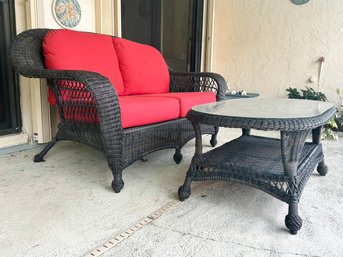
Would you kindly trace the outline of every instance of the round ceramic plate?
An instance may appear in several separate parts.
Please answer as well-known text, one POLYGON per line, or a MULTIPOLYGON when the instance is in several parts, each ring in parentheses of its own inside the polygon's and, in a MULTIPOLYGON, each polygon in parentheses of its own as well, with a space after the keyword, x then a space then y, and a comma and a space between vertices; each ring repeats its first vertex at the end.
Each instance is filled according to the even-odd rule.
POLYGON ((76 26, 80 22, 81 18, 81 9, 79 4, 77 0, 54 0, 53 3, 53 13, 56 20, 59 25, 66 28, 72 28, 76 26))

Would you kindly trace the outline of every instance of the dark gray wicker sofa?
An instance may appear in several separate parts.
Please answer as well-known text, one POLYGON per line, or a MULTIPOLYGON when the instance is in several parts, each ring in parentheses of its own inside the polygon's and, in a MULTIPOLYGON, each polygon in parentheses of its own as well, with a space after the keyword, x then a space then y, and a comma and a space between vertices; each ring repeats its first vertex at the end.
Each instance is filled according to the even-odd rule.
MULTIPOLYGON (((31 78, 45 78, 50 89, 54 94, 60 117, 57 134, 53 139, 40 153, 35 156, 34 161, 38 162, 42 161, 44 156, 54 145, 58 140, 72 140, 83 143, 104 152, 114 178, 111 185, 115 192, 120 192, 124 185, 122 174, 123 169, 144 156, 156 150, 168 148, 175 148, 174 160, 178 164, 182 159, 181 149, 194 135, 193 128, 190 122, 184 117, 138 126, 123 128, 118 93, 114 86, 108 78, 96 72, 81 70, 55 70, 47 69, 44 60, 42 45, 45 35, 52 30, 44 29, 34 29, 22 32, 14 39, 11 49, 11 58, 13 67, 18 74, 31 78)), ((212 73, 190 73, 169 71, 169 92, 214 92, 216 101, 223 100, 227 86, 225 81, 220 75, 212 73)), ((211 145, 216 145, 216 136, 219 128, 203 124, 201 128, 203 134, 212 134, 211 145)))

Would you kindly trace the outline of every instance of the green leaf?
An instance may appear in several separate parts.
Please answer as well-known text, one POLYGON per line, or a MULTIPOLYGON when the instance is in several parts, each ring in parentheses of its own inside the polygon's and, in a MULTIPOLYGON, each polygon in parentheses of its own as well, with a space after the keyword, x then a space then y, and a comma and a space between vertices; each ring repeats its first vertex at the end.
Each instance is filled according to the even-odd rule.
POLYGON ((289 88, 285 90, 290 93, 288 93, 288 98, 295 99, 300 99, 304 98, 300 95, 300 93, 297 88, 293 88, 289 87, 289 88))

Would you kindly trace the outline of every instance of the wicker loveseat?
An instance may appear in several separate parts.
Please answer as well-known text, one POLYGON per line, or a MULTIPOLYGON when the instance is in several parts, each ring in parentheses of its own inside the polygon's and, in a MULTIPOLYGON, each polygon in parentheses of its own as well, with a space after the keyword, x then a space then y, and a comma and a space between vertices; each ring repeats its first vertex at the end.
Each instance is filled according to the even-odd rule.
MULTIPOLYGON (((11 49, 11 58, 14 69, 18 74, 32 78, 45 78, 50 89, 49 101, 58 107, 60 118, 57 134, 49 144, 34 158, 35 162, 42 161, 44 156, 54 145, 58 140, 74 140, 95 148, 105 153, 109 167, 112 172, 114 178, 111 185, 115 192, 119 192, 123 187, 122 170, 135 161, 156 150, 167 148, 175 148, 174 160, 178 164, 182 158, 181 149, 194 135, 192 125, 185 117, 188 110, 194 105, 224 99, 225 91, 227 87, 225 81, 220 75, 212 73, 190 73, 170 71, 163 60, 159 57, 160 53, 151 47, 115 37, 105 35, 65 30, 34 29, 25 31, 18 35, 13 42, 11 49)), ((215 146, 218 127, 204 125, 201 129, 203 134, 212 134, 211 145, 215 146)))

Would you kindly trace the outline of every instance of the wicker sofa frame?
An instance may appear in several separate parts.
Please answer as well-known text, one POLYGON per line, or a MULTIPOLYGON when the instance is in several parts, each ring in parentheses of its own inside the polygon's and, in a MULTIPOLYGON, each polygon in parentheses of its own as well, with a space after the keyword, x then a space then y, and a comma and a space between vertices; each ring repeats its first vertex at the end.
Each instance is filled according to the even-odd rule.
MULTIPOLYGON (((47 70, 44 66, 44 61, 42 51, 42 40, 49 29, 33 29, 22 32, 14 40, 11 47, 11 59, 13 67, 18 74, 31 78, 45 78, 49 86, 55 94, 60 117, 57 134, 49 144, 38 154, 34 158, 34 162, 40 162, 49 150, 60 140, 73 140, 91 146, 104 153, 113 176, 111 185, 115 192, 120 192, 124 185, 122 174, 123 169, 148 154, 159 149, 175 148, 174 160, 178 164, 182 159, 181 148, 191 139, 195 137, 192 125, 186 118, 181 118, 154 124, 122 129, 120 109, 117 93, 109 80, 100 74, 92 72, 75 70, 47 70), (77 119, 68 119, 64 117, 77 117, 77 119), (71 100, 76 97, 78 101, 71 100)), ((217 101, 224 99, 227 86, 222 76, 214 73, 198 73, 176 72, 170 71, 170 92, 192 92, 205 91, 215 92, 217 101)), ((211 145, 215 146, 217 142, 216 137, 219 128, 215 126, 203 125, 202 134, 211 134, 211 145)))

